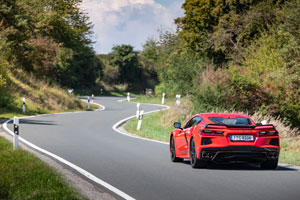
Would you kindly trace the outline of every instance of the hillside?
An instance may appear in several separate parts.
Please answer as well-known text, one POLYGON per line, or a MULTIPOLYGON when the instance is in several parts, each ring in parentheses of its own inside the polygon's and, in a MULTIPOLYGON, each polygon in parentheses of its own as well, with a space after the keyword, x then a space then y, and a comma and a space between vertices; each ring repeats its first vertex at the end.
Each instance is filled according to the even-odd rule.
POLYGON ((300 54, 300 30, 299 26, 300 12, 300 0, 276 0, 240 1, 232 0, 228 1, 186 0, 182 6, 185 12, 183 17, 175 19, 178 31, 174 33, 166 31, 161 34, 158 40, 149 39, 144 46, 141 56, 156 72, 160 83, 156 87, 156 94, 160 96, 163 92, 172 97, 178 94, 189 97, 192 102, 191 112, 195 113, 228 110, 253 114, 257 111, 263 115, 271 115, 275 117, 280 117, 282 121, 300 129, 300 94, 299 90, 300 80, 300 64, 299 60, 300 54))
POLYGON ((97 59, 92 47, 92 42, 90 39, 92 25, 87 15, 80 8, 81 0, 69 1, 60 0, 56 1, 36 0, 9 0, 1 2, 0 11, 0 115, 5 115, 5 113, 20 113, 22 96, 27 99, 28 114, 51 112, 59 110, 82 109, 81 103, 73 97, 70 97, 63 88, 88 88, 94 86, 96 79, 100 77, 102 68, 100 61, 97 59))
POLYGON ((57 85, 51 85, 44 81, 38 80, 31 74, 26 73, 23 71, 16 71, 14 74, 10 73, 7 74, 6 85, 4 93, 0 98, 1 102, 0 111, 0 118, 9 118, 15 115, 23 115, 22 104, 23 96, 26 100, 26 115, 28 115, 66 111, 77 110, 86 110, 86 105, 82 102, 74 95, 69 95, 67 91, 62 89, 57 85))

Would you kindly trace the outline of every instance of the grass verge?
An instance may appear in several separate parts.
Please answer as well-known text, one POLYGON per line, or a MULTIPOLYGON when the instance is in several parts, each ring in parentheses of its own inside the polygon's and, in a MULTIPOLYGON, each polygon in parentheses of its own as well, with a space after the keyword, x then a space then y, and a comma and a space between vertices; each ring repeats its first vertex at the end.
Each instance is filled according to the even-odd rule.
POLYGON ((286 138, 281 138, 281 142, 280 140, 281 145, 280 158, 279 160, 280 162, 289 164, 296 165, 300 166, 300 153, 292 149, 290 149, 288 141, 286 138))
MULTIPOLYGON (((136 97, 136 98, 131 100, 131 102, 145 103, 154 104, 160 104, 162 103, 162 99, 163 98, 149 95, 139 95, 137 96, 136 97)), ((169 98, 165 98, 165 103, 163 104, 168 105, 172 104, 171 103, 176 101, 175 97, 174 99, 169 98)))
POLYGON ((14 151, 11 143, 4 138, 0 137, 0 199, 20 199, 24 200, 29 199, 86 199, 74 190, 75 189, 70 188, 60 175, 56 173, 53 169, 44 163, 32 154, 28 152, 21 149, 14 151))
POLYGON ((173 129, 172 127, 166 128, 164 128, 161 124, 161 120, 160 122, 163 110, 162 112, 158 112, 150 114, 144 115, 144 117, 141 128, 139 131, 136 130, 137 126, 138 119, 135 118, 127 122, 124 126, 125 130, 129 132, 146 138, 160 140, 158 141, 163 141, 168 142, 169 140, 170 133, 173 129))

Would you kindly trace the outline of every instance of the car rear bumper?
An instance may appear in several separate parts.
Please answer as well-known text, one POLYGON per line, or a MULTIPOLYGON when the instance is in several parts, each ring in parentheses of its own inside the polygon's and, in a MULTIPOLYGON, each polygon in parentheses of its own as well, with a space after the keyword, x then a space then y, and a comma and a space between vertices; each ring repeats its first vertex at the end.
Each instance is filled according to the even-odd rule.
POLYGON ((216 147, 208 148, 202 148, 200 154, 200 159, 210 161, 217 163, 262 163, 268 160, 273 160, 278 159, 279 153, 279 148, 263 148, 252 146, 231 146, 227 147, 222 147, 214 148, 216 147))

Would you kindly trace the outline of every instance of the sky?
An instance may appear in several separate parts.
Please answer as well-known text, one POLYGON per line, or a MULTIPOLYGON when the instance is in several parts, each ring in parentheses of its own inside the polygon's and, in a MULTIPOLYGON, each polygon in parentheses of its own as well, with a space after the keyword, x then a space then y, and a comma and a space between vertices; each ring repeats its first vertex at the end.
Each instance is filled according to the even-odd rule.
POLYGON ((176 30, 176 25, 173 23, 175 18, 183 16, 184 12, 181 6, 184 0, 83 0, 81 7, 86 11, 94 25, 93 29, 94 33, 92 39, 95 41, 94 48, 97 54, 105 54, 109 53, 114 45, 128 44, 134 46, 136 50, 142 50, 142 46, 148 38, 158 38, 158 30, 162 29, 165 30, 176 30))

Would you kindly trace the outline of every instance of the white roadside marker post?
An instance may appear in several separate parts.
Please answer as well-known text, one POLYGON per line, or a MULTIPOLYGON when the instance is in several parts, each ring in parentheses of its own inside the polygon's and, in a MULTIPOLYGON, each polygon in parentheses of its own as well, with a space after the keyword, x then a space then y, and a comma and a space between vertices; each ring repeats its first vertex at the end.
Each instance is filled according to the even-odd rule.
POLYGON ((136 118, 139 118, 140 112, 140 103, 137 103, 137 109, 136 114, 136 118))
POLYGON ((176 95, 176 103, 178 107, 180 105, 180 101, 181 95, 176 95))
POLYGON ((130 93, 128 91, 127 96, 127 101, 130 102, 130 93))
POLYGON ((24 96, 23 98, 23 111, 24 115, 26 111, 26 100, 24 96))
POLYGON ((162 96, 162 104, 164 104, 165 98, 165 93, 163 93, 162 96))
POLYGON ((73 89, 68 89, 69 96, 70 95, 73 93, 73 89))
POLYGON ((90 97, 88 95, 88 111, 90 108, 90 97))
POLYGON ((19 146, 19 137, 18 139, 19 135, 19 120, 16 116, 13 118, 14 130, 13 145, 14 150, 17 150, 19 146))
POLYGON ((138 122, 137 126, 137 130, 140 130, 142 123, 143 118, 144 110, 141 110, 140 113, 138 122))
POLYGON ((94 94, 92 94, 92 104, 94 101, 94 94))

